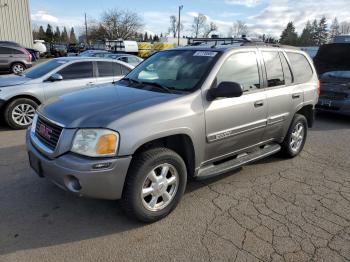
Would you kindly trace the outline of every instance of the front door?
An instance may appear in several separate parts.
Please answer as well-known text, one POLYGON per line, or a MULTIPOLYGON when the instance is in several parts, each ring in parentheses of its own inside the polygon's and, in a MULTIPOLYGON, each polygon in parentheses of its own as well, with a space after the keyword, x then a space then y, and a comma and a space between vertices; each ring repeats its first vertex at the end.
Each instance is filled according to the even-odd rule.
POLYGON ((45 98, 48 99, 53 97, 57 97, 62 95, 94 86, 96 84, 96 80, 94 76, 93 63, 91 62, 75 62, 77 63, 69 64, 65 67, 57 72, 59 74, 63 76, 63 80, 53 82, 47 81, 43 83, 44 85, 45 98))
POLYGON ((220 82, 228 81, 229 82, 236 82, 242 85, 244 89, 244 93, 241 97, 216 99, 208 104, 205 110, 206 126, 206 138, 207 142, 206 161, 212 161, 229 155, 240 150, 254 145, 260 142, 266 126, 267 118, 267 113, 266 96, 262 88, 262 81, 260 71, 260 67, 257 58, 257 51, 251 51, 236 53, 229 57, 224 63, 218 73, 216 79, 213 84, 212 88, 217 87, 220 82))

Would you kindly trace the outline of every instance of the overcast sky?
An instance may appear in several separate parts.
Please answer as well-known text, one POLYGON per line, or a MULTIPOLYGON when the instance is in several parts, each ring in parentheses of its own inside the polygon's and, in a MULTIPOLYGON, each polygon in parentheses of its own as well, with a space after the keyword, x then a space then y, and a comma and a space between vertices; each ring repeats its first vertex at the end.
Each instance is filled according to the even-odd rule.
POLYGON ((205 14, 210 21, 214 21, 219 26, 219 33, 224 36, 227 36, 230 26, 237 20, 244 20, 249 27, 250 31, 257 34, 264 34, 278 36, 289 21, 294 21, 298 32, 300 32, 308 19, 312 20, 316 18, 319 19, 324 15, 329 19, 328 24, 336 15, 340 21, 350 21, 349 6, 350 0, 235 0, 156 0, 142 1, 130 0, 126 1, 112 0, 100 0, 96 1, 76 0, 53 0, 49 1, 39 0, 30 0, 31 15, 33 24, 38 25, 49 23, 53 25, 66 26, 68 27, 73 26, 79 31, 82 27, 84 22, 84 13, 86 12, 88 17, 98 19, 103 11, 113 8, 128 9, 137 12, 142 18, 145 24, 144 30, 153 33, 165 33, 168 31, 170 15, 177 15, 179 4, 184 6, 182 13, 183 20, 185 27, 184 35, 191 35, 188 31, 194 16, 199 13, 205 14))

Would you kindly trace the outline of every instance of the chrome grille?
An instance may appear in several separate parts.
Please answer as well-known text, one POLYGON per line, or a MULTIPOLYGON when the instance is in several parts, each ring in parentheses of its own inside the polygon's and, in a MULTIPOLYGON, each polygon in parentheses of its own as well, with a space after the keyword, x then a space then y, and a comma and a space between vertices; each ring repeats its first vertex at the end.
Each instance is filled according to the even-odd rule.
POLYGON ((349 94, 340 92, 326 91, 321 91, 320 98, 334 100, 342 100, 347 98, 349 96, 347 95, 349 94))
POLYGON ((39 116, 37 122, 35 132, 35 134, 39 141, 43 143, 45 145, 52 150, 55 150, 63 128, 53 123, 48 121, 42 117, 39 116))

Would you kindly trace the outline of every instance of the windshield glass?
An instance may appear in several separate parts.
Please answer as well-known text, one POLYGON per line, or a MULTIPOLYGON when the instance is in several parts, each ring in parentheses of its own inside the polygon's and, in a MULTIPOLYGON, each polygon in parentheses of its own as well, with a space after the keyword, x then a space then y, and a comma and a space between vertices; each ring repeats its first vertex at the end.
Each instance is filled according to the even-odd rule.
POLYGON ((49 61, 48 62, 37 65, 25 71, 23 75, 26 77, 33 79, 39 78, 43 76, 56 68, 67 62, 63 60, 54 60, 54 59, 49 61))
POLYGON ((131 80, 137 83, 147 84, 148 83, 154 84, 168 88, 169 90, 182 91, 193 91, 210 70, 215 60, 219 57, 219 53, 214 51, 177 50, 170 50, 157 53, 146 60, 127 75, 127 79, 131 80))
POLYGON ((350 71, 329 71, 331 72, 327 72, 321 75, 321 77, 322 79, 327 78, 349 78, 350 80, 350 71))

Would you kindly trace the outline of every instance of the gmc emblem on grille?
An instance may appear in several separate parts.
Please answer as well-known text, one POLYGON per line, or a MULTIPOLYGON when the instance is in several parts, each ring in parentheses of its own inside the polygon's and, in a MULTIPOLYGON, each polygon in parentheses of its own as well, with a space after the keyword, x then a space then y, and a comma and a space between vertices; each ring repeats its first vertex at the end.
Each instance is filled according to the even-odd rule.
POLYGON ((40 135, 48 139, 52 139, 51 138, 52 129, 49 128, 43 124, 40 124, 39 129, 39 131, 38 129, 40 135))

